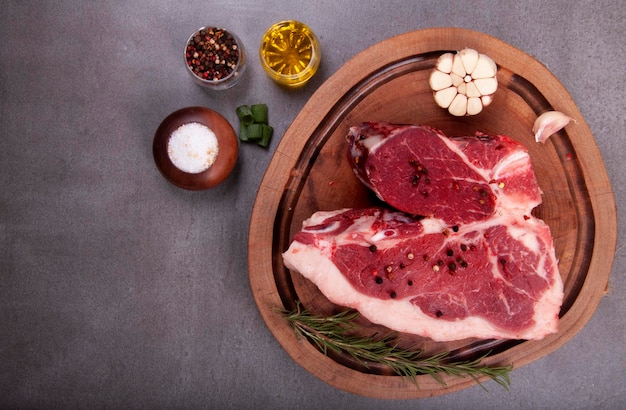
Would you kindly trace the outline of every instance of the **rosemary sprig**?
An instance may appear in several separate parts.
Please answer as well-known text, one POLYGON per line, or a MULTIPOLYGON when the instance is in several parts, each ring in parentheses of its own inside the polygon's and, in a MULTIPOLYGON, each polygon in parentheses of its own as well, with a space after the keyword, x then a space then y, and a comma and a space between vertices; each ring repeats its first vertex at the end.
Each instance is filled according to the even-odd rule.
POLYGON ((419 388, 416 376, 428 374, 444 387, 447 385, 441 375, 445 374, 460 377, 471 377, 486 391, 479 378, 485 375, 507 390, 510 385, 509 374, 514 366, 505 366, 491 367, 480 363, 489 353, 474 360, 450 362, 446 360, 451 352, 444 352, 428 357, 422 357, 423 350, 407 350, 398 347, 398 342, 396 332, 380 338, 375 335, 365 337, 349 333, 359 327, 354 321, 360 313, 353 310, 346 310, 328 317, 324 317, 312 315, 309 311, 302 309, 299 301, 296 308, 292 311, 280 310, 284 316, 296 332, 297 336, 307 338, 325 355, 331 350, 337 353, 344 353, 348 354, 367 368, 372 364, 380 364, 388 367, 397 374, 408 379, 419 388))

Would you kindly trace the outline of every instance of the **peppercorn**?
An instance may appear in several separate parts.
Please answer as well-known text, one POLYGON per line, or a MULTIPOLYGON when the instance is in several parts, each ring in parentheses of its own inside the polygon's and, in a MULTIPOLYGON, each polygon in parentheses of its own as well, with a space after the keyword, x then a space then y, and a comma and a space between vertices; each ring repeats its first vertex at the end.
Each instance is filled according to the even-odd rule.
POLYGON ((203 79, 211 81, 219 81, 231 75, 237 66, 240 57, 239 48, 235 39, 229 32, 219 28, 210 27, 199 31, 188 43, 186 49, 186 60, 189 67, 195 75, 203 79))

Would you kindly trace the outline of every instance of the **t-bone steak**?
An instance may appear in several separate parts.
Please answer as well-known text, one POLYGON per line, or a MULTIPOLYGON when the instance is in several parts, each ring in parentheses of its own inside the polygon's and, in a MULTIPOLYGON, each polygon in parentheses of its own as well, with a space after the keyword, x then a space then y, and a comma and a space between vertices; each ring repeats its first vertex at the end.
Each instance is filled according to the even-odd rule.
POLYGON ((349 144, 348 159, 357 177, 382 200, 394 208, 410 214, 440 218, 451 224, 489 219, 497 207, 528 213, 541 202, 541 192, 537 184, 528 152, 524 146, 506 136, 489 136, 485 135, 449 138, 439 131, 425 126, 367 122, 351 128, 347 137, 349 144))
POLYGON ((471 137, 450 138, 430 127, 369 122, 351 128, 348 135, 348 158, 358 178, 392 208, 381 206, 318 212, 303 222, 302 230, 295 235, 289 248, 283 255, 285 266, 311 280, 331 302, 356 309, 371 322, 383 325, 393 330, 425 336, 437 341, 446 341, 470 338, 540 339, 557 331, 563 288, 549 226, 530 213, 541 201, 541 195, 526 147, 505 136, 478 135, 471 137))

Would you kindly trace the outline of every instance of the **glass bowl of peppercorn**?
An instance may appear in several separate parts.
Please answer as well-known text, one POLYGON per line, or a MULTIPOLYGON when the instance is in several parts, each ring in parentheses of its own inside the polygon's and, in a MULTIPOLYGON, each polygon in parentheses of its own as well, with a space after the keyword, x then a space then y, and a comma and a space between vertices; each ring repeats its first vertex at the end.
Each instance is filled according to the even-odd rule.
POLYGON ((245 70, 245 56, 243 44, 235 34, 223 28, 209 26, 200 28, 189 37, 185 47, 184 57, 187 70, 196 83, 208 88, 216 90, 228 89, 236 84, 245 70))

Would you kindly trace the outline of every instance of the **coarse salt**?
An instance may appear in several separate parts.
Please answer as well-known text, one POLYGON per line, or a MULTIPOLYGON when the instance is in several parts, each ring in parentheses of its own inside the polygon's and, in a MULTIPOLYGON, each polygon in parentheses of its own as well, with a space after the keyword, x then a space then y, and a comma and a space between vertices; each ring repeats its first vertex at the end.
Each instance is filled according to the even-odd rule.
POLYGON ((177 128, 170 136, 168 143, 168 154, 171 160, 176 167, 181 170, 188 173, 199 173, 204 171, 211 167, 216 160, 219 150, 218 141, 214 132, 206 126, 199 123, 194 122, 184 124, 177 128))

